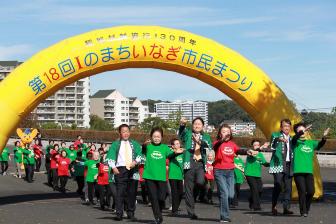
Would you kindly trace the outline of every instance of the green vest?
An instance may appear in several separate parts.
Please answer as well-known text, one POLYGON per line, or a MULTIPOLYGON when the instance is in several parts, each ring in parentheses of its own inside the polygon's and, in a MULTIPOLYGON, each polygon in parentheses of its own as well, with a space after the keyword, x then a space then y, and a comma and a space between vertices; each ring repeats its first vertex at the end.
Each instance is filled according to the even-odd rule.
MULTIPOLYGON (((180 138, 183 144, 185 149, 184 153, 183 164, 184 169, 190 169, 190 160, 194 158, 191 157, 192 154, 191 151, 193 147, 192 135, 192 131, 184 126, 180 126, 179 135, 180 138)), ((211 149, 212 151, 212 143, 210 135, 206 133, 202 132, 201 135, 201 139, 202 143, 201 147, 201 151, 202 161, 203 159, 204 171, 205 169, 206 159, 206 155, 211 149)))

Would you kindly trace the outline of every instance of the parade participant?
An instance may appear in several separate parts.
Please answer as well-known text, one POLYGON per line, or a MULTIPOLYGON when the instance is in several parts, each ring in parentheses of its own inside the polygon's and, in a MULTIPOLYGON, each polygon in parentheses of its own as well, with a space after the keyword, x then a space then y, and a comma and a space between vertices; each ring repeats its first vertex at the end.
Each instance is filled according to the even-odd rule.
POLYGON ((25 178, 28 183, 32 183, 33 182, 34 170, 35 162, 35 158, 34 149, 32 144, 28 144, 23 148, 24 160, 24 164, 26 176, 25 178))
MULTIPOLYGON (((171 188, 172 202, 172 216, 178 216, 178 210, 182 199, 183 193, 183 154, 181 154, 169 160, 169 183, 171 188)), ((184 150, 182 149, 181 148, 181 144, 179 139, 175 138, 171 140, 172 151, 174 152, 184 150)))
POLYGON ((51 148, 52 150, 54 146, 54 142, 53 140, 49 140, 49 144, 46 148, 45 159, 45 166, 47 174, 47 181, 49 186, 52 186, 52 174, 50 166, 51 161, 51 157, 50 154, 51 148))
POLYGON ((59 157, 59 146, 60 145, 56 144, 53 146, 55 147, 50 150, 50 170, 52 178, 52 186, 54 191, 58 190, 58 172, 57 170, 58 166, 57 161, 59 157))
POLYGON ((234 190, 234 196, 233 200, 231 200, 230 206, 233 208, 239 205, 239 200, 240 190, 241 184, 243 184, 245 179, 244 170, 244 163, 242 159, 236 153, 234 160, 234 166, 235 164, 234 173, 234 181, 235 185, 234 190))
POLYGON ((214 151, 210 151, 208 154, 207 158, 206 169, 205 177, 206 185, 205 185, 206 201, 208 203, 213 204, 213 202, 212 197, 215 183, 214 178, 214 171, 213 164, 215 156, 214 155, 214 151))
POLYGON ((76 141, 75 139, 74 144, 75 150, 78 150, 81 144, 83 144, 83 140, 81 136, 82 135, 78 135, 76 141))
POLYGON ((321 141, 311 140, 307 140, 307 133, 310 129, 311 125, 306 126, 304 123, 299 123, 294 125, 294 129, 295 135, 292 140, 294 155, 294 166, 293 170, 294 174, 294 180, 298 191, 300 211, 301 216, 307 217, 309 212, 311 203, 315 192, 314 185, 313 166, 313 162, 315 150, 319 150, 323 147, 325 143, 330 130, 329 128, 324 131, 321 141))
POLYGON ((266 160, 263 154, 263 153, 259 151, 261 150, 268 147, 270 143, 265 143, 262 147, 259 140, 252 140, 251 145, 253 149, 252 150, 252 155, 248 155, 246 159, 245 172, 246 179, 248 184, 250 188, 249 205, 250 209, 257 211, 261 210, 260 200, 263 188, 262 179, 262 165, 268 168, 269 164, 266 160))
MULTIPOLYGON (((98 152, 94 152, 92 155, 92 159, 87 160, 84 164, 87 169, 87 171, 85 179, 87 184, 88 196, 89 201, 88 205, 94 205, 96 204, 93 199, 94 197, 94 193, 97 192, 96 185, 97 183, 98 169, 96 164, 99 163, 99 154, 98 152)), ((98 195, 97 193, 96 196, 98 195)))
POLYGON ((219 197, 220 201, 220 222, 231 222, 231 219, 229 217, 229 203, 234 197, 234 170, 235 166, 234 163, 234 159, 235 155, 248 153, 244 150, 240 150, 232 138, 232 132, 230 126, 226 124, 222 124, 218 130, 217 139, 214 143, 213 146, 215 153, 215 160, 213 164, 214 168, 215 180, 217 184, 219 197))
POLYGON ((292 125, 290 119, 284 119, 280 121, 280 131, 272 133, 270 144, 272 151, 272 156, 270 162, 270 166, 269 173, 273 175, 274 182, 274 186, 272 194, 272 214, 276 217, 278 213, 277 208, 277 204, 282 188, 284 196, 282 201, 283 203, 283 215, 290 215, 294 213, 290 209, 290 205, 292 186, 293 168, 293 164, 292 162, 293 156, 290 132, 292 125))
POLYGON ((67 157, 67 153, 65 149, 62 149, 59 158, 57 159, 57 163, 58 177, 60 180, 60 190, 63 194, 64 193, 66 192, 65 187, 68 180, 69 174, 69 167, 71 163, 70 159, 68 158, 67 157))
POLYGON ((39 139, 36 139, 34 143, 36 144, 33 145, 35 157, 35 172, 39 172, 40 170, 41 165, 42 157, 44 154, 43 150, 42 149, 42 145, 39 139))
POLYGON ((81 196, 83 196, 84 180, 84 171, 85 167, 84 164, 86 160, 85 161, 82 157, 82 153, 81 151, 77 151, 76 156, 77 154, 77 158, 76 159, 73 163, 72 171, 74 174, 77 185, 77 190, 76 192, 81 196))
POLYGON ((205 177, 204 179, 205 171, 206 157, 207 151, 210 151, 212 147, 211 139, 209 135, 203 131, 204 125, 204 120, 200 117, 196 117, 192 122, 192 130, 186 128, 187 119, 181 118, 179 131, 178 133, 181 140, 185 149, 183 161, 184 169, 185 198, 186 205, 189 218, 194 219, 198 218, 195 212, 195 202, 193 194, 195 184, 197 188, 198 187, 203 188, 205 183, 205 177))
MULTIPOLYGON (((109 197, 112 193, 109 191, 111 190, 109 184, 109 173, 111 172, 111 168, 109 167, 107 162, 105 161, 103 157, 101 157, 100 163, 97 163, 98 172, 97 183, 98 186, 97 187, 99 191, 100 203, 100 207, 102 210, 106 210, 105 209, 106 204, 108 207, 109 203, 109 197)), ((104 153, 103 149, 102 150, 104 153)))
POLYGON ((119 140, 112 142, 110 147, 106 158, 109 165, 112 169, 116 186, 116 216, 115 220, 120 221, 123 219, 124 202, 126 197, 127 209, 127 218, 132 220, 136 220, 134 213, 136 208, 135 206, 137 189, 139 176, 138 171, 138 166, 137 166, 140 162, 142 157, 141 152, 141 147, 139 143, 134 140, 130 139, 130 129, 127 124, 123 124, 118 127, 119 135, 119 140))
POLYGON ((3 176, 7 175, 8 165, 8 161, 11 160, 9 154, 9 149, 6 147, 5 147, 2 152, 0 156, 1 169, 1 173, 3 176))
POLYGON ((166 171, 166 160, 171 159, 183 153, 184 150, 181 148, 177 148, 173 151, 166 145, 161 143, 163 136, 163 132, 162 128, 153 128, 150 133, 151 139, 146 141, 142 148, 142 152, 146 157, 146 161, 143 176, 146 182, 154 216, 155 218, 155 223, 162 223, 163 220, 162 215, 162 210, 164 207, 165 200, 167 192, 166 171))
POLYGON ((20 142, 21 141, 16 141, 14 145, 15 146, 13 150, 14 152, 14 159, 16 166, 16 172, 17 177, 21 179, 22 177, 22 171, 20 170, 24 169, 23 162, 23 155, 22 148, 20 142))

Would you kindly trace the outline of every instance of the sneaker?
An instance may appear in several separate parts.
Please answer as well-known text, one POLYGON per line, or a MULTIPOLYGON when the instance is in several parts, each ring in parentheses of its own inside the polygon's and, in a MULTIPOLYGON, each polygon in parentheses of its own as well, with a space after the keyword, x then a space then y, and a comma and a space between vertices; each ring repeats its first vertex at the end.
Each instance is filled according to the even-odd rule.
POLYGON ((226 223, 231 222, 231 219, 227 218, 222 218, 220 221, 220 223, 226 223))

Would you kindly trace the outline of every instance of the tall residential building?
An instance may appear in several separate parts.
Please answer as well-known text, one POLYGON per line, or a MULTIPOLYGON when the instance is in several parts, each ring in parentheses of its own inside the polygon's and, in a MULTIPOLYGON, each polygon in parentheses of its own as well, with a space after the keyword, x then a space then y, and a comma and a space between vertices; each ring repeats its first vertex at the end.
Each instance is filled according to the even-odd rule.
POLYGON ((131 126, 135 126, 138 124, 139 124, 144 121, 144 119, 148 118, 149 116, 149 110, 148 106, 143 105, 141 101, 138 98, 134 97, 129 97, 129 103, 130 101, 129 110, 129 125, 131 126))
POLYGON ((124 123, 132 126, 136 126, 149 116, 148 107, 142 104, 140 100, 134 97, 127 97, 123 96, 120 92, 114 89, 109 90, 100 90, 91 97, 91 114, 97 115, 105 120, 109 121, 115 128, 124 123))
POLYGON ((208 124, 208 104, 207 102, 199 101, 175 101, 173 102, 166 102, 156 103, 155 106, 155 111, 158 117, 159 117, 165 120, 168 120, 170 115, 175 113, 180 112, 182 113, 182 117, 185 117, 188 121, 192 121, 194 118, 199 117, 203 118, 206 127, 208 124))
POLYGON ((118 127, 120 125, 124 123, 129 125, 129 99, 121 94, 120 92, 114 89, 109 90, 100 90, 94 94, 91 98, 91 114, 97 115, 105 120, 109 121, 114 127, 118 127))
MULTIPOLYGON (((90 127, 90 97, 90 78, 84 78, 69 85, 58 91, 53 95, 48 98, 39 104, 36 109, 32 112, 33 116, 41 123, 48 123, 46 122, 57 123, 63 126, 70 126, 74 124, 78 127, 87 128, 85 127, 90 127)), ((0 61, 0 80, 2 80, 22 62, 16 61, 0 61)))

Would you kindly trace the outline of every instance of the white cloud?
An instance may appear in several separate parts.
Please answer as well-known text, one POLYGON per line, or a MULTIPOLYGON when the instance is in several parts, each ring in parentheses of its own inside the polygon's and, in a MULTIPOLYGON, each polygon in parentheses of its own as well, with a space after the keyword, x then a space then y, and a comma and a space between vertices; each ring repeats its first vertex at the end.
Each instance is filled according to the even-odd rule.
POLYGON ((25 56, 31 55, 33 52, 34 51, 32 46, 27 44, 16 44, 18 45, 4 46, 0 45, 0 60, 16 60, 20 59, 21 60, 25 58, 27 57, 25 56))

